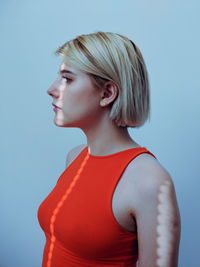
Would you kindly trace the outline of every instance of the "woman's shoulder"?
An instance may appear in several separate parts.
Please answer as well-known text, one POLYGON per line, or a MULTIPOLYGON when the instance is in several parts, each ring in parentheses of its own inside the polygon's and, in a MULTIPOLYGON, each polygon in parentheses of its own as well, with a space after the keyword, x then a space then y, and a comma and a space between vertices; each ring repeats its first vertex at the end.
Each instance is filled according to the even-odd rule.
POLYGON ((81 152, 87 145, 86 144, 82 144, 77 146, 76 146, 70 150, 69 151, 66 158, 66 167, 70 165, 70 164, 81 152))
POLYGON ((82 144, 77 146, 76 146, 69 151, 70 155, 77 155, 88 145, 84 144, 82 144))
POLYGON ((151 191, 152 189, 155 193, 160 187, 160 186, 166 183, 174 187, 173 179, 172 178, 168 170, 160 163, 158 159, 155 158, 151 155, 147 153, 143 153, 141 154, 140 154, 132 160, 131 160, 126 169, 126 171, 128 178, 129 182, 133 181, 131 182, 135 185, 131 188, 137 188, 137 192, 143 192, 144 194, 151 191))
POLYGON ((124 175, 126 175, 125 180, 127 181, 125 189, 127 193, 127 200, 129 204, 132 215, 137 218, 142 214, 146 212, 145 210, 148 202, 149 209, 151 204, 155 206, 151 208, 156 210, 160 196, 164 197, 170 203, 175 206, 177 202, 176 197, 176 191, 174 183, 172 177, 168 171, 159 161, 149 154, 143 153, 132 160, 127 167, 124 175))

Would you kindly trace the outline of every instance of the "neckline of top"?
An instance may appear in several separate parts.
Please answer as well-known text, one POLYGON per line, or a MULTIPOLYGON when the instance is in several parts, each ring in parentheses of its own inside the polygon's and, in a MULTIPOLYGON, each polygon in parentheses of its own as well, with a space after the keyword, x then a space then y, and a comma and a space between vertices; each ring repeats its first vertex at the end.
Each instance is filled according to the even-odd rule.
POLYGON ((88 150, 88 146, 86 146, 86 149, 85 147, 87 154, 90 156, 88 157, 100 159, 102 158, 106 158, 118 155, 128 151, 136 150, 137 152, 137 150, 146 149, 146 147, 140 147, 130 148, 116 152, 112 154, 104 155, 99 156, 97 155, 90 154, 88 150))

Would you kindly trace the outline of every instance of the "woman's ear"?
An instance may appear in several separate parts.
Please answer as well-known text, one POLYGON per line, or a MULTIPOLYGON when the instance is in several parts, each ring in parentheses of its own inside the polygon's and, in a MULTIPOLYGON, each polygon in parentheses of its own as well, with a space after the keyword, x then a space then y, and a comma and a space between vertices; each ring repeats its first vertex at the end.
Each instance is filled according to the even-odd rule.
POLYGON ((101 106, 105 106, 108 105, 116 99, 118 95, 118 88, 116 84, 112 81, 109 81, 105 83, 102 89, 101 96, 100 104, 101 106))

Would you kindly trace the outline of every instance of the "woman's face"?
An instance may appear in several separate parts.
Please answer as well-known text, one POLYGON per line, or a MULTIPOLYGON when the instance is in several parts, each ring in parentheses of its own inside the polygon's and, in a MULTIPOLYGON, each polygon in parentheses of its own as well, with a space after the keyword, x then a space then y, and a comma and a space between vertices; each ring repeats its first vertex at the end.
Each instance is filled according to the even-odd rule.
POLYGON ((52 103, 61 108, 55 111, 55 116, 54 121, 57 126, 66 127, 88 127, 94 122, 98 115, 102 110, 100 104, 101 98, 100 91, 94 87, 90 78, 87 74, 69 66, 64 63, 62 63, 60 67, 58 79, 51 85, 47 92, 53 99, 52 103))

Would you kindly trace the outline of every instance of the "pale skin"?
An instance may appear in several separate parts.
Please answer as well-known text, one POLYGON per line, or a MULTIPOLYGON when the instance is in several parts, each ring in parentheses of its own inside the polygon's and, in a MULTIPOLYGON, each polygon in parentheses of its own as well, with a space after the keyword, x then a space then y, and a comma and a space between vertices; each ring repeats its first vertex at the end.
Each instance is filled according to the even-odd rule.
MULTIPOLYGON (((137 267, 177 267, 181 227, 181 220, 173 181, 167 170, 154 157, 144 152, 129 163, 119 182, 113 195, 113 213, 117 221, 125 228, 131 232, 137 232, 138 236, 139 255, 137 267), (126 195, 121 193, 126 191, 126 195)), ((94 88, 89 76, 85 73, 62 62, 59 69, 60 74, 57 80, 52 84, 47 93, 53 97, 53 101, 60 109, 55 112, 54 123, 60 127, 77 127, 83 130, 87 138, 87 144, 90 154, 99 156, 112 154, 116 152, 130 148, 141 147, 131 137, 128 132, 127 128, 119 127, 109 119, 108 115, 110 110, 109 104, 114 101, 118 93, 118 89, 115 83, 111 81, 107 82, 101 90, 94 88), (75 74, 63 73, 64 70, 72 71, 75 74)), ((83 145, 75 148, 70 151, 67 156, 67 167, 85 146, 83 145)))

